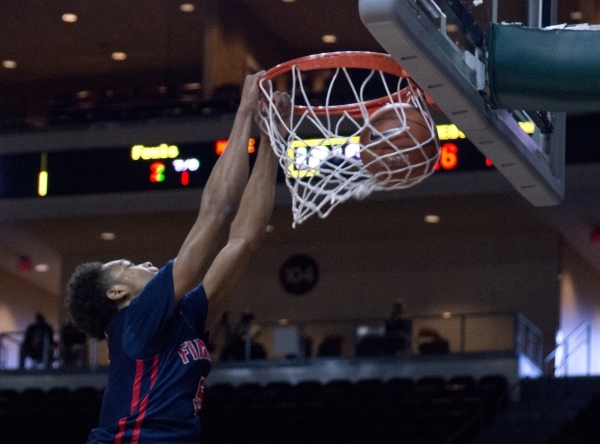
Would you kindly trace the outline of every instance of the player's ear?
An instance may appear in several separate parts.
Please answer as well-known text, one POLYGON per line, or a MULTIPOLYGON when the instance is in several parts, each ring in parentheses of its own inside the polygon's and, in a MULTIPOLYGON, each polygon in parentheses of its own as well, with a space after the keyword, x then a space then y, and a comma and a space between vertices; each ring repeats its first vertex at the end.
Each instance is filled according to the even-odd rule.
POLYGON ((129 294, 129 289, 130 288, 125 285, 121 284, 114 284, 106 293, 108 298, 114 301, 118 301, 125 297, 129 294))

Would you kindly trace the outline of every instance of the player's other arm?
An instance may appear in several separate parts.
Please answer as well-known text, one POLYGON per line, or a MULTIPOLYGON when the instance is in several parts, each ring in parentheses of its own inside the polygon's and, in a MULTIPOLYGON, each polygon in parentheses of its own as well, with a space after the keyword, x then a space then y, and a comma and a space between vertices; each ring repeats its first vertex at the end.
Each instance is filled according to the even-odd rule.
POLYGON ((190 290, 196 287, 203 279, 210 265, 219 251, 226 243, 229 227, 238 209, 243 192, 248 180, 249 162, 247 150, 251 127, 258 103, 258 80, 263 74, 261 72, 246 77, 241 100, 228 141, 227 148, 216 163, 204 188, 198 217, 182 245, 175 260, 173 269, 175 304, 190 290))
MULTIPOLYGON (((209 300, 206 326, 207 330, 217 323, 228 308, 241 280, 248 268, 254 254, 258 249, 263 238, 273 209, 278 163, 278 159, 271 146, 268 135, 261 129, 261 139, 256 162, 242 198, 238 212, 232 223, 227 244, 219 253, 210 267, 203 281, 204 288, 209 300)), ((276 105, 281 111, 283 115, 289 115, 290 109, 290 100, 288 94, 276 94, 274 99, 276 105)))
POLYGON ((256 163, 244 194, 238 213, 231 226, 230 236, 226 245, 219 253, 204 278, 203 283, 209 302, 209 309, 206 324, 207 329, 213 326, 220 318, 229 305, 231 299, 250 263, 252 257, 258 248, 262 240, 272 211, 274 196, 274 186, 277 167, 277 159, 268 143, 266 135, 262 134, 256 163))

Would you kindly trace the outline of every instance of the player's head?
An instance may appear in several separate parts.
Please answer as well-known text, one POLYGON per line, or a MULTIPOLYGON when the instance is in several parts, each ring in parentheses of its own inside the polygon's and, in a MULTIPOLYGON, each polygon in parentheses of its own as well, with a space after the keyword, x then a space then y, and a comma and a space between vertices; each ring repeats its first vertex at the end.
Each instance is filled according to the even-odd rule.
POLYGON ((106 326, 111 317, 120 309, 128 305, 131 300, 137 296, 152 277, 157 273, 158 269, 149 262, 138 265, 123 259, 109 262, 105 264, 98 262, 85 263, 78 266, 70 279, 67 287, 68 293, 68 309, 73 322, 81 329, 92 336, 103 340, 106 326))

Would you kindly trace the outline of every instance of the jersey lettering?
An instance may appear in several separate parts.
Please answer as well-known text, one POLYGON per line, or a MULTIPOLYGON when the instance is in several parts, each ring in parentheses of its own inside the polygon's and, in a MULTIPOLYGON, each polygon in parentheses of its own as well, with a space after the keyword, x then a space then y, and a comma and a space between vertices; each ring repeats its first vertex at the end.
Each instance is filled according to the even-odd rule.
POLYGON ((184 364, 188 364, 190 360, 196 361, 200 359, 210 360, 210 354, 206 346, 203 341, 199 339, 196 339, 192 341, 185 341, 179 346, 178 353, 181 359, 184 364))

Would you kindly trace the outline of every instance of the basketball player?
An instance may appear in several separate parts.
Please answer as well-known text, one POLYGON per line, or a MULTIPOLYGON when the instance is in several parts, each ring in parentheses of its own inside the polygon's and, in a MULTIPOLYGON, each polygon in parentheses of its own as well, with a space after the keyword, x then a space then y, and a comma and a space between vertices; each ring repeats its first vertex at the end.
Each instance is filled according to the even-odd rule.
MULTIPOLYGON (((105 263, 88 263, 78 266, 68 284, 68 306, 71 317, 78 327, 97 339, 107 338, 109 350, 109 373, 100 415, 99 427, 90 432, 87 443, 199 443, 201 434, 198 414, 203 404, 204 381, 210 370, 210 357, 203 339, 206 333, 223 315, 264 234, 273 207, 275 182, 278 163, 267 136, 263 131, 256 162, 249 179, 249 162, 247 149, 251 126, 259 105, 258 84, 261 72, 246 78, 240 104, 232 129, 227 148, 216 164, 204 189, 198 217, 175 258, 159 269, 149 263, 135 264, 123 259, 105 263)), ((286 94, 277 94, 275 101, 282 115, 290 115, 290 101, 286 94)))

